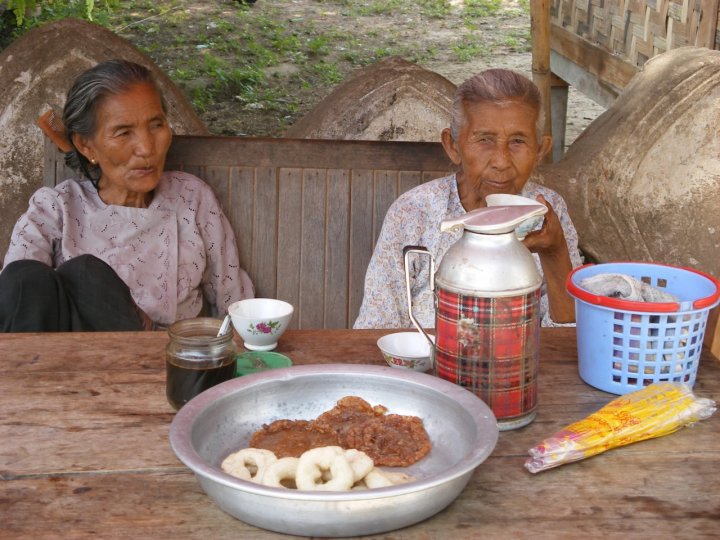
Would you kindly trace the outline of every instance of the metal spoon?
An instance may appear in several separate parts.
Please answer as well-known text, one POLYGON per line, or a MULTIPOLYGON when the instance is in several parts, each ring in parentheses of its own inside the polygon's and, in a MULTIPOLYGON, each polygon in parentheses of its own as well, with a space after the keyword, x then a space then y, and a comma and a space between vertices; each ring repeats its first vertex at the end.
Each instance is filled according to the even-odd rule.
POLYGON ((217 338, 225 334, 228 330, 230 326, 231 320, 231 318, 229 314, 227 314, 224 319, 217 334, 217 338))

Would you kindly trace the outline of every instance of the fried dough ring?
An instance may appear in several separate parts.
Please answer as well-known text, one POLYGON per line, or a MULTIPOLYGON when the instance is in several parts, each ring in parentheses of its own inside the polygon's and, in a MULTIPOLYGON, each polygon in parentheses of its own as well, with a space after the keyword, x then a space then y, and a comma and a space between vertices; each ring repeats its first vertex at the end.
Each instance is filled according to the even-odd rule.
POLYGON ((385 472, 380 469, 375 467, 364 477, 364 482, 368 489, 373 489, 391 486, 394 485, 391 479, 387 476, 385 472))
POLYGON ((368 455, 361 451, 354 449, 347 449, 344 454, 350 465, 353 471, 353 475, 354 483, 356 483, 363 479, 374 467, 374 462, 368 455))
POLYGON ((353 470, 345 456, 344 450, 338 446, 331 446, 311 449, 302 454, 297 465, 296 484, 298 489, 312 491, 342 491, 349 490, 354 482, 354 475, 353 470), (330 479, 323 475, 329 471, 330 479))
POLYGON ((299 458, 289 457, 283 457, 269 464, 265 470, 260 481, 264 485, 288 489, 288 485, 283 484, 284 479, 290 484, 295 483, 297 468, 299 462, 299 458))
POLYGON ((412 476, 400 471, 383 471, 385 475, 394 485, 398 485, 407 483, 415 480, 415 477, 412 476))
POLYGON ((252 448, 245 448, 229 455, 222 461, 221 468, 227 473, 243 480, 259 483, 267 466, 278 460, 274 453, 268 450, 252 448))
POLYGON ((364 482, 367 487, 371 489, 403 484, 415 480, 415 478, 400 471, 386 471, 375 467, 364 477, 364 482))

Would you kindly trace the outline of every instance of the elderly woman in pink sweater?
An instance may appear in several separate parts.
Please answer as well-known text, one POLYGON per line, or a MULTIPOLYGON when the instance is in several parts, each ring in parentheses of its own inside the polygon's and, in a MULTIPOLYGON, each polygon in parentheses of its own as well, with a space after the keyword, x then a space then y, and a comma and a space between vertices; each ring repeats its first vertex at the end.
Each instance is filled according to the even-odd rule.
POLYGON ((83 180, 67 180, 52 188, 43 187, 31 197, 28 209, 16 223, 0 277, 0 330, 5 332, 52 331, 137 330, 165 325, 202 314, 219 317, 233 301, 253 296, 253 286, 246 272, 240 267, 234 234, 210 187, 197 177, 181 172, 164 172, 164 162, 172 137, 160 91, 146 68, 128 61, 114 60, 100 63, 78 76, 69 92, 62 117, 72 149, 66 156, 67 163, 83 175, 83 180))

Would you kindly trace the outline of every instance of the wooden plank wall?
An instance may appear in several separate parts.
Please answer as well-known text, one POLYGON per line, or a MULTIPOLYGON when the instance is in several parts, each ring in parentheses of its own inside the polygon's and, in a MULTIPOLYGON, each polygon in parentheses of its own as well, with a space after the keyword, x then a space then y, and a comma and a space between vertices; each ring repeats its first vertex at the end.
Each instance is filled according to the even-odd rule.
MULTIPOLYGON (((576 87, 593 100, 606 107, 610 106, 632 78, 651 57, 669 50, 688 45, 720 50, 720 32, 718 28, 720 0, 550 0, 551 31, 551 72, 565 83, 576 87)), ((553 127, 564 126, 567 101, 567 89, 555 92, 553 127)), ((564 128, 557 132, 562 137, 564 128)))
POLYGON ((553 0, 550 13, 554 32, 558 29, 563 29, 605 52, 606 57, 624 62, 635 68, 641 68, 646 61, 656 55, 671 49, 688 45, 711 48, 719 48, 716 39, 719 4, 718 0, 651 0, 553 0))
MULTIPOLYGON (((445 175, 452 166, 439 143, 432 143, 175 136, 165 169, 187 171, 200 177, 213 186, 235 231, 242 264, 254 281, 257 296, 282 298, 296 307, 292 328, 351 328, 362 301, 365 272, 388 207, 403 192, 425 181, 445 175)), ((71 176, 63 167, 59 153, 50 144, 46 149, 46 186, 71 176)))

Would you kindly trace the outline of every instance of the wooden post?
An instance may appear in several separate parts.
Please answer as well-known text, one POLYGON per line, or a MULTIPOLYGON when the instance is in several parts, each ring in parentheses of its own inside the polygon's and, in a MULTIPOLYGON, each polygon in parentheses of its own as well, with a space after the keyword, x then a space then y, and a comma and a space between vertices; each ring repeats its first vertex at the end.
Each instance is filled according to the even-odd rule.
POLYGON ((550 75, 551 85, 550 89, 551 117, 551 134, 553 138, 553 162, 557 162, 561 160, 565 153, 566 133, 567 107, 569 91, 569 84, 551 72, 550 75))
MULTIPOLYGON (((532 55, 532 72, 533 80, 538 87, 541 93, 545 117, 544 122, 544 133, 552 135, 551 84, 550 59, 550 0, 531 0, 530 4, 532 55)), ((544 158, 548 162, 552 162, 552 151, 544 158)))

